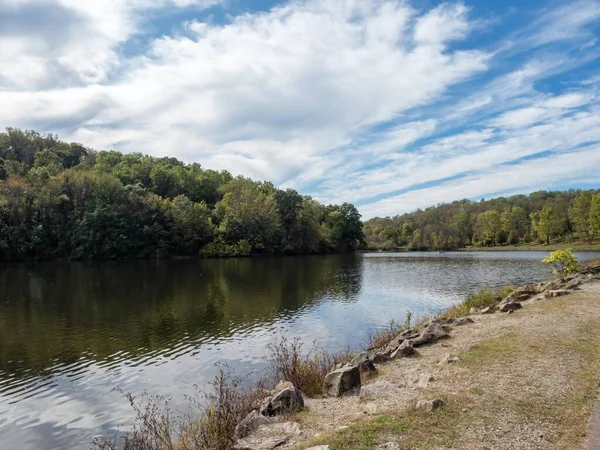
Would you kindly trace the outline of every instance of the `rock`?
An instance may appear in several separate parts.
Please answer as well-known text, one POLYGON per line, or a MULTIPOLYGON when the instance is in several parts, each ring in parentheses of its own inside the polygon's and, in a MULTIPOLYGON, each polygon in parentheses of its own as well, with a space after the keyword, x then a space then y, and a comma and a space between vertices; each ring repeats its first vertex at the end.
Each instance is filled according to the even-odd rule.
POLYGON ((398 387, 392 383, 384 380, 382 380, 370 384, 361 386, 359 398, 365 400, 370 400, 374 399, 388 396, 394 392, 398 390, 398 387))
POLYGON ((444 402, 442 400, 436 399, 434 400, 422 400, 418 402, 417 403, 416 407, 423 410, 428 411, 433 411, 438 409, 444 406, 444 402))
POLYGON ((495 312, 495 311, 494 307, 490 306, 485 308, 484 308, 479 312, 482 314, 491 314, 495 312))
POLYGON ((236 426, 235 431, 235 439, 241 439, 257 431, 261 425, 265 425, 270 423, 272 421, 270 419, 260 414, 257 410, 253 410, 236 426))
POLYGON ((417 354, 418 352, 414 349, 413 345, 413 341, 409 340, 405 340, 399 347, 390 354, 390 359, 394 359, 398 358, 409 357, 417 354))
POLYGON ((353 388, 361 386, 360 373, 359 369, 355 365, 350 367, 344 367, 333 371, 326 375, 323 385, 323 395, 326 397, 338 397, 345 392, 352 390, 353 388))
POLYGON ((423 389, 428 387, 429 382, 431 382, 435 380, 433 376, 430 374, 422 374, 418 379, 416 384, 418 385, 416 386, 423 389))
POLYGON ((320 446, 315 446, 305 449, 308 450, 328 450, 330 449, 329 445, 318 445, 320 446))
POLYGON ((588 274, 591 274, 600 273, 600 259, 599 259, 590 263, 585 267, 584 272, 588 274))
POLYGON ((438 363, 438 365, 444 365, 460 361, 460 360, 457 356, 449 354, 447 354, 443 356, 438 363))
POLYGON ((362 373, 376 373, 377 369, 371 360, 368 360, 364 361, 358 365, 359 371, 362 373))
POLYGON ((360 365, 366 361, 370 361, 375 364, 378 364, 384 362, 389 361, 390 357, 386 355, 379 349, 371 349, 373 350, 364 351, 355 357, 350 363, 351 366, 356 366, 360 367, 360 365))
POLYGON ((456 319, 455 319, 453 323, 452 324, 457 326, 461 326, 467 324, 474 323, 474 321, 472 318, 468 317, 461 317, 456 319))
POLYGON ((377 450, 401 450, 400 446, 396 443, 392 442, 387 442, 389 443, 382 444, 376 447, 377 450))
POLYGON ((272 395, 264 399, 259 409, 260 414, 267 416, 273 416, 301 410, 304 406, 303 396, 300 390, 295 387, 291 382, 280 381, 272 392, 272 395))
POLYGON ((401 333, 392 339, 386 346, 384 350, 384 354, 389 354, 396 350, 404 341, 414 339, 420 335, 417 331, 410 329, 412 330, 407 330, 401 333))
POLYGON ((522 308, 522 307, 521 303, 514 301, 510 301, 499 306, 499 311, 502 312, 512 312, 518 309, 522 308))
POLYGON ((260 440, 255 439, 251 441, 246 442, 243 440, 237 442, 233 448, 233 450, 273 450, 280 447, 288 442, 289 438, 266 437, 260 440))
POLYGON ((439 323, 433 323, 423 329, 418 338, 412 339, 412 343, 414 347, 426 344, 432 343, 440 339, 444 338, 448 336, 448 334, 442 327, 439 323))
POLYGON ((470 307, 469 313, 470 315, 479 314, 481 311, 481 309, 477 307, 472 307, 471 309, 470 307))
POLYGON ((284 423, 277 423, 266 425, 261 425, 255 434, 253 434, 243 439, 238 440, 235 445, 233 450, 273 450, 289 442, 290 439, 300 433, 300 428, 298 424, 294 422, 286 422, 284 423))
POLYGON ((552 298, 570 294, 572 291, 567 290, 563 289, 559 289, 555 290, 550 290, 545 292, 545 296, 548 298, 552 298))

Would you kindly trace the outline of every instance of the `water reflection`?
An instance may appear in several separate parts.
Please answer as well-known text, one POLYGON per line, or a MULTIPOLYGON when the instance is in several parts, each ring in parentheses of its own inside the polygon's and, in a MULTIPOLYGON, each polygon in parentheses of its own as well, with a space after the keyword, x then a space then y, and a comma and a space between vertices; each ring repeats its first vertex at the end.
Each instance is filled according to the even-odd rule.
POLYGON ((408 309, 416 315, 435 312, 474 290, 546 278, 550 270, 538 262, 544 254, 531 253, 375 254, 253 259, 158 261, 16 265, 0 266, 0 443, 26 449, 85 448, 93 434, 131 423, 131 411, 116 387, 135 394, 144 391, 172 396, 178 401, 191 392, 193 384, 203 384, 213 376, 215 362, 227 362, 239 373, 255 373, 263 367, 265 344, 282 331, 333 349, 361 346, 370 332, 394 318, 401 321, 408 309))

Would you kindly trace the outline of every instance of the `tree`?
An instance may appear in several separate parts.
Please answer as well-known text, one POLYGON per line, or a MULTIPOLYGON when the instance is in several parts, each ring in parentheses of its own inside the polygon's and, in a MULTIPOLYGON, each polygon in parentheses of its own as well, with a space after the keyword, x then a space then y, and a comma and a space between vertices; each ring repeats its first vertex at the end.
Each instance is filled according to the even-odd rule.
POLYGON ((589 239, 591 243, 596 235, 600 234, 600 193, 597 193, 592 196, 590 204, 589 219, 589 239))
POLYGON ((551 264, 555 267, 554 272, 562 278, 567 276, 579 270, 579 264, 577 259, 570 248, 566 250, 560 250, 552 252, 549 257, 543 259, 542 262, 544 263, 551 264))
POLYGON ((479 214, 476 219, 475 224, 475 229, 474 238, 484 246, 490 246, 499 243, 498 238, 501 231, 501 223, 500 214, 495 210, 490 210, 479 214))
POLYGON ((574 228, 579 234, 581 240, 585 239, 590 240, 590 236, 593 241, 593 235, 590 231, 590 225, 589 221, 590 217, 590 210, 592 198, 592 193, 588 191, 584 191, 575 198, 573 205, 569 208, 568 213, 569 218, 574 228))
POLYGON ((530 214, 533 229, 537 234, 540 240, 544 242, 548 245, 550 244, 552 238, 556 231, 556 219, 554 211, 551 207, 544 207, 541 211, 530 214))

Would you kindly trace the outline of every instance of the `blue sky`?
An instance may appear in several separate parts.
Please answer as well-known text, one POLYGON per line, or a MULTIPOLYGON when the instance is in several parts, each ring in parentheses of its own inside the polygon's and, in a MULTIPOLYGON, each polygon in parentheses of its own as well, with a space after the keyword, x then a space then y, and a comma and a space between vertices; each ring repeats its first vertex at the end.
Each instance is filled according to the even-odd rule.
POLYGON ((266 1, 217 0, 0 0, 0 127, 12 126, 59 134, 62 139, 94 147, 172 156, 293 188, 325 202, 354 202, 365 217, 393 215, 461 198, 477 199, 537 190, 600 186, 600 1, 482 1, 458 2, 374 0, 266 1))

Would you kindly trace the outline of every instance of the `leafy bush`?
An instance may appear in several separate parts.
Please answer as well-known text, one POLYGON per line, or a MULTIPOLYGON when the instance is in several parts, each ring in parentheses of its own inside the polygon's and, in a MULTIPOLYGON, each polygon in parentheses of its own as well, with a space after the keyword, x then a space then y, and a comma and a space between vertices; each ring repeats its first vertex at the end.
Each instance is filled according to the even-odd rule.
POLYGON ((577 259, 570 248, 566 250, 560 250, 552 252, 549 257, 543 259, 541 262, 554 265, 554 273, 561 277, 564 277, 576 272, 580 269, 579 263, 577 259))

